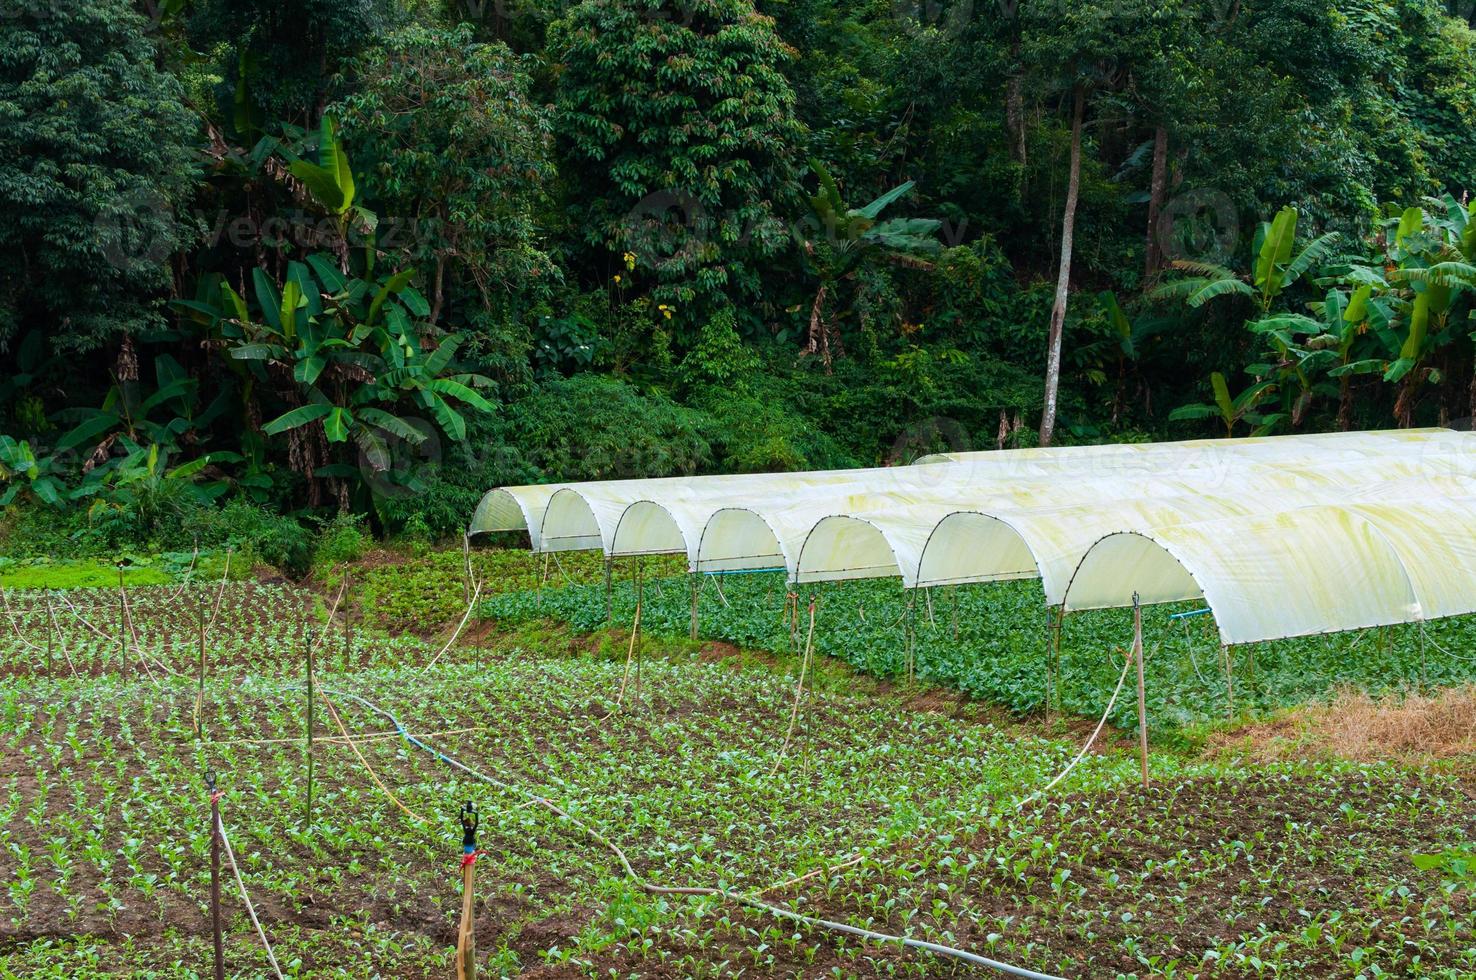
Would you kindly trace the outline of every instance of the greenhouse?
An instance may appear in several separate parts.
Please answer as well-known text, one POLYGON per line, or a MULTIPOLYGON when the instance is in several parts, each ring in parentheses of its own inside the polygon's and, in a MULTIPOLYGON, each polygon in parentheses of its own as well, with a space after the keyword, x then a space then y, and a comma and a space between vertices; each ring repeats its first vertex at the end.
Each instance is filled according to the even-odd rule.
POLYGON ((1225 643, 1235 643, 1421 620, 1474 611, 1449 569, 1467 569, 1476 554, 1476 518, 1461 506, 1476 478, 1472 435, 1445 429, 1414 430, 929 455, 912 466, 796 473, 631 480, 493 489, 481 500, 469 532, 526 531, 534 552, 600 550, 609 558, 657 554, 684 554, 689 572, 710 574, 780 569, 795 584, 895 576, 909 589, 1039 577, 1047 605, 1070 611, 1203 598, 1214 613, 1225 643))

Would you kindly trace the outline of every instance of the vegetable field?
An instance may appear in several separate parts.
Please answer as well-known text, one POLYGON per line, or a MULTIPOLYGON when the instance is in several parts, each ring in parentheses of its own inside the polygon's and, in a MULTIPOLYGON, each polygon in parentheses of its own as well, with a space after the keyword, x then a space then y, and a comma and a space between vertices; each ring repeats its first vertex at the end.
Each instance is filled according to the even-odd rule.
POLYGON ((486 598, 467 614, 459 552, 364 564, 306 585, 199 580, 119 589, 6 589, 0 673, 0 977, 211 976, 209 771, 244 888, 278 965, 274 968, 227 864, 222 883, 223 953, 228 976, 454 977, 463 863, 458 811, 470 800, 479 808, 474 916, 479 976, 988 976, 981 967, 800 924, 720 895, 652 894, 640 885, 714 889, 844 924, 950 946, 1050 975, 1069 977, 1462 977, 1476 971, 1473 907, 1461 851, 1476 830, 1470 766, 1316 763, 1247 766, 1196 752, 1196 737, 1224 720, 1319 697, 1335 682, 1387 688, 1468 681, 1469 624, 1271 645, 1237 655, 1232 702, 1208 619, 1150 610, 1147 690, 1154 737, 1149 791, 1138 788, 1138 761, 1123 733, 1137 709, 1120 698, 1105 734, 1059 784, 1120 676, 1127 622, 1116 614, 1068 619, 1062 638, 1062 722, 1042 723, 1044 622, 1026 586, 978 587, 907 599, 888 582, 819 589, 813 672, 795 701, 810 593, 787 625, 783 584, 758 574, 703 585, 701 641, 688 641, 689 580, 647 560, 639 643, 630 642, 635 593, 619 568, 608 628, 600 563, 571 556, 545 571, 525 555, 483 551, 472 558, 486 598), (917 682, 904 680, 909 620, 917 682))

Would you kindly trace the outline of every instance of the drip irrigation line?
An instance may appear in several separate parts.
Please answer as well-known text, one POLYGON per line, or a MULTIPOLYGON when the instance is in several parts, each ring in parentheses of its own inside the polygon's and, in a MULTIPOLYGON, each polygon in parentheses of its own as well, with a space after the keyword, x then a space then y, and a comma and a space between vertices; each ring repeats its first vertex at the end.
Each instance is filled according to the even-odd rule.
POLYGON ((1096 727, 1075 757, 1061 772, 1044 787, 1017 803, 1016 809, 1022 809, 1027 805, 1048 793, 1071 773, 1082 760, 1104 727, 1116 703, 1134 660, 1130 655, 1124 658, 1124 666, 1118 682, 1096 727))
POLYGON ((133 649, 143 664, 149 678, 157 687, 162 685, 155 676, 148 662, 151 660, 164 671, 177 677, 185 676, 172 668, 156 657, 140 642, 132 614, 132 604, 128 598, 126 590, 120 586, 120 596, 123 604, 124 618, 129 632, 133 640, 133 649))
POLYGON ((207 637, 213 629, 221 606, 230 568, 230 563, 233 551, 228 548, 226 554, 222 575, 209 622, 206 628, 207 637))
MULTIPOLYGON (((48 593, 45 599, 47 612, 55 634, 59 641, 63 635, 48 593)), ((73 677, 77 678, 78 674, 65 641, 58 642, 73 677)))
POLYGON ((1193 645, 1188 624, 1186 620, 1184 623, 1184 629, 1186 648, 1191 664, 1192 669, 1199 680, 1206 688, 1210 688, 1209 684, 1202 673, 1199 668, 1194 653, 1193 645))
MULTIPOLYGON (((1096 727, 1079 752, 1066 768, 1041 789, 1016 803, 1017 810, 1042 797, 1062 781, 1081 761, 1104 727, 1119 696, 1133 659, 1125 655, 1123 672, 1096 727)), ((814 870, 805 874, 768 887, 758 894, 762 894, 786 888, 821 875, 827 875, 856 865, 866 860, 867 855, 857 854, 842 862, 814 870)), ((898 843, 892 843, 887 849, 895 848, 898 843)))
POLYGON ((638 597, 633 619, 628 652, 616 706, 606 717, 612 715, 622 707, 631 673, 631 668, 639 636, 643 601, 638 597))
POLYGON ((568 574, 561 562, 558 552, 551 552, 552 556, 560 574, 563 578, 568 586, 573 586, 576 584, 568 574))
POLYGON ((828 929, 880 943, 896 944, 973 964, 1029 980, 1063 980, 1052 975, 1033 971, 952 947, 916 939, 873 931, 838 922, 804 915, 750 896, 718 888, 699 886, 676 887, 651 884, 638 874, 622 849, 594 827, 576 817, 546 798, 477 771, 411 735, 394 714, 355 694, 336 694, 360 705, 390 722, 405 740, 449 766, 505 792, 521 796, 553 813, 611 851, 620 863, 627 877, 648 894, 716 897, 806 925, 828 929))
POLYGON ((341 583, 339 591, 332 605, 328 611, 326 620, 317 640, 312 645, 312 649, 315 654, 326 639, 333 624, 334 618, 347 589, 348 579, 346 575, 341 583))
POLYGON ((455 642, 461 633, 472 612, 477 606, 483 582, 479 579, 465 613, 451 636, 446 643, 427 664, 421 671, 421 675, 428 672, 440 658, 455 642))
POLYGON ((286 980, 276 959, 270 943, 260 922, 244 883, 225 829, 223 819, 218 818, 216 827, 244 903, 251 921, 264 948, 268 959, 278 980, 286 980))
POLYGON ((199 550, 198 541, 197 539, 192 552, 191 561, 184 574, 180 585, 173 591, 169 598, 171 603, 178 599, 188 585, 191 584, 194 570, 199 556, 199 550))
POLYGON ((400 810, 417 822, 428 825, 429 821, 423 816, 409 809, 383 782, 358 748, 341 719, 330 697, 319 688, 319 693, 323 693, 324 702, 338 727, 343 734, 345 742, 364 767, 375 784, 400 810))
POLYGON ((799 677, 796 687, 793 705, 787 731, 779 753, 770 772, 771 777, 777 772, 788 750, 794 734, 804 690, 804 685, 807 669, 810 663, 815 629, 815 615, 816 607, 815 600, 812 596, 809 606, 809 621, 806 642, 801 662, 799 677))
POLYGON ((76 619, 98 636, 104 639, 111 640, 111 636, 100 629, 84 616, 65 594, 58 592, 61 598, 76 619))
POLYGON ((40 645, 29 641, 20 631, 18 620, 12 610, 8 596, 8 589, 0 587, 0 601, 3 601, 6 617, 17 639, 24 645, 33 649, 40 650, 40 645))
POLYGON ((1468 657, 1463 657, 1452 653, 1428 635, 1423 622, 1420 622, 1420 627, 1422 638, 1426 639, 1437 651, 1450 658, 1459 662, 1469 664, 1476 663, 1476 659, 1468 657))

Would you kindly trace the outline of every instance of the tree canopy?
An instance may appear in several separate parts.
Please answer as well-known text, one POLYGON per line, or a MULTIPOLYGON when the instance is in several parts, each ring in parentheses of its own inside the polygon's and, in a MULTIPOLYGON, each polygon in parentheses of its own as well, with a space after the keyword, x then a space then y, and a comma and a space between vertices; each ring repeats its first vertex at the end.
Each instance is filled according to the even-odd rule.
POLYGON ((87 516, 154 493, 150 516, 225 504, 299 513, 364 511, 388 531, 409 523, 449 532, 483 487, 510 478, 890 463, 933 449, 1462 422, 1476 415, 1476 219, 1476 36, 1468 16, 1436 0, 1029 0, 998 4, 964 0, 585 0, 555 5, 364 0, 348 3, 73 0, 19 7, 0 22, 0 493, 6 504, 87 516))

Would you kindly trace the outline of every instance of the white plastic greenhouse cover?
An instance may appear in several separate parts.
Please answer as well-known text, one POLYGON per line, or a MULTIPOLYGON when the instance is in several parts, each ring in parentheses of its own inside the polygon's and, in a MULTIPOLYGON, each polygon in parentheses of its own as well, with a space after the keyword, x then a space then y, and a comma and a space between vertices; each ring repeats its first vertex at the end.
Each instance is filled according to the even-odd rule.
MULTIPOLYGON (((1085 471, 1120 474, 1125 470, 1163 465, 1164 458, 1191 459, 1198 468, 1212 470, 1247 456, 1269 457, 1310 454, 1321 450, 1347 460, 1396 452, 1438 452, 1459 445, 1461 435, 1441 428, 1368 433, 1345 433, 1166 443, 1073 447, 962 453, 946 457, 948 463, 979 464, 993 479, 1018 478, 1071 469, 1081 476, 1085 471)), ((543 523, 550 500, 561 488, 624 506, 646 498, 659 505, 668 500, 744 494, 780 494, 795 490, 850 483, 881 489, 883 484, 905 489, 962 479, 962 469, 928 466, 925 473, 901 467, 795 473, 666 478, 500 487, 489 491, 480 502, 467 529, 471 534, 527 530, 533 550, 543 550, 543 523), (960 475, 944 476, 949 469, 960 475)), ((601 546, 608 534, 601 532, 589 506, 570 501, 567 506, 573 526, 562 526, 554 533, 565 540, 564 550, 601 546), (602 543, 591 542, 600 533, 602 543)), ((644 546, 638 545, 629 553, 638 553, 644 546)))
MULTIPOLYGON (((601 548, 612 556, 685 551, 695 563, 696 542, 711 515, 726 505, 757 500, 780 507, 848 495, 924 494, 944 488, 982 488, 1018 481, 1070 477, 1073 483, 1088 479, 1130 480, 1149 473, 1194 471, 1198 490, 1210 490, 1255 463, 1303 462, 1315 457, 1321 465, 1354 464, 1395 455, 1405 458, 1444 453, 1473 444, 1464 435, 1446 430, 1410 430, 1388 433, 1350 433, 1246 439, 973 453, 936 466, 619 481, 562 485, 546 496, 529 494, 530 488, 510 488, 487 495, 528 495, 548 503, 533 547, 551 551, 601 548)), ((473 521, 473 532, 492 529, 483 522, 473 521)), ((506 506, 501 510, 516 521, 517 511, 506 506)))
MULTIPOLYGON (((858 494, 782 500, 749 506, 685 505, 672 509, 679 527, 695 526, 710 512, 691 568, 707 572, 747 568, 786 568, 798 582, 901 575, 908 587, 1031 577, 1040 572, 1050 601, 1057 604, 1072 570, 1093 542, 1109 531, 1204 520, 1246 512, 1286 509, 1316 502, 1339 502, 1369 485, 1371 467, 1362 462, 1325 467, 1252 464, 1217 475, 1211 489, 1192 466, 1178 469, 1173 478, 1155 475, 1152 479, 1011 482, 900 493, 858 494)), ((1390 481, 1423 481, 1425 495, 1467 492, 1471 479, 1438 475, 1454 470, 1476 476, 1476 458, 1432 456, 1423 461, 1383 460, 1377 470, 1390 481)), ((1360 500, 1378 493, 1365 489, 1356 493, 1360 500)))
POLYGON ((1130 605, 1135 592, 1144 604, 1203 598, 1214 614, 1223 643, 1234 644, 1403 623, 1476 612, 1476 590, 1471 587, 1476 568, 1476 497, 1416 501, 1312 506, 1283 512, 1109 534, 1089 550, 1074 574, 1066 594, 1067 611, 1130 605))
POLYGON ((1404 431, 958 454, 921 466, 807 473, 658 479, 499 488, 482 499, 470 531, 527 529, 535 550, 601 549, 608 554, 686 553, 694 571, 783 567, 797 582, 899 574, 911 586, 1041 576, 1047 597, 1069 611, 1129 604, 1137 592, 1145 603, 1205 597, 1228 644, 1475 612, 1476 530, 1476 436, 1445 430, 1404 431))
POLYGON ((908 588, 1040 577, 1048 605, 1061 604, 1075 568, 1092 546, 1106 534, 1282 510, 1317 503, 1373 502, 1468 493, 1473 487, 1472 479, 1415 476, 1396 481, 1359 485, 1354 482, 1295 485, 1301 477, 1294 472, 1258 476, 1256 491, 1223 496, 1188 493, 1183 481, 1168 481, 1134 497, 1112 499, 1091 493, 1073 494, 1083 501, 1063 507, 977 506, 966 509, 944 503, 917 505, 890 512, 862 512, 826 517, 814 523, 798 551, 794 577, 799 582, 900 575, 908 588), (1265 490, 1284 489, 1284 504, 1265 496, 1265 490))

